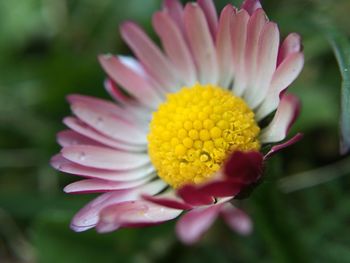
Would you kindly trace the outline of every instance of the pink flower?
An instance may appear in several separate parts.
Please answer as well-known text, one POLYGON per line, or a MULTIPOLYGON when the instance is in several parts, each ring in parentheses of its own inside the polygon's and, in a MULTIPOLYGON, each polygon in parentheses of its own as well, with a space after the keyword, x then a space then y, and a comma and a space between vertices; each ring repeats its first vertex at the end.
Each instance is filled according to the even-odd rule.
POLYGON ((289 129, 298 115, 299 105, 297 98, 284 92, 299 74, 303 66, 303 57, 299 35, 292 33, 281 43, 277 25, 268 20, 258 0, 245 0, 240 10, 228 4, 218 16, 212 0, 199 0, 184 7, 176 0, 165 0, 163 9, 153 15, 153 26, 162 43, 163 51, 134 23, 126 22, 121 27, 122 36, 137 58, 108 55, 99 56, 99 61, 109 77, 105 83, 106 89, 117 103, 80 95, 70 95, 68 99, 74 116, 65 118, 64 122, 69 129, 58 133, 58 142, 63 147, 60 153, 52 158, 52 165, 58 170, 86 178, 64 187, 66 193, 103 193, 77 213, 71 224, 72 230, 79 231, 96 228, 98 232, 108 232, 122 228, 158 224, 175 218, 184 213, 178 222, 176 228, 179 239, 188 244, 195 242, 220 214, 232 229, 242 234, 251 233, 252 225, 248 216, 230 203, 242 191, 257 184, 261 179, 264 162, 274 153, 296 142, 302 137, 298 134, 288 141, 274 146, 265 154, 260 151, 262 145, 280 142, 285 139, 289 129), (264 126, 261 121, 276 110, 271 122, 264 126))

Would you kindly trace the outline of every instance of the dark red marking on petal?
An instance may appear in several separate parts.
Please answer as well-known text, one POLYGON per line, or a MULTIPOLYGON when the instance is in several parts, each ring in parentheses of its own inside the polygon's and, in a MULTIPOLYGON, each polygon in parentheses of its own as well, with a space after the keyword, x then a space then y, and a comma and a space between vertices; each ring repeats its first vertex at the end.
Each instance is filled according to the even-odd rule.
POLYGON ((189 210, 193 208, 194 207, 190 205, 179 201, 170 197, 163 197, 146 195, 142 195, 142 198, 150 202, 163 206, 176 209, 185 210, 189 210))
POLYGON ((206 205, 211 204, 214 202, 214 198, 206 193, 200 190, 201 189, 196 186, 192 185, 186 185, 177 190, 177 194, 187 203, 194 206, 206 205))
POLYGON ((303 134, 301 133, 299 133, 287 141, 281 144, 280 144, 273 146, 267 154, 265 154, 264 159, 265 160, 269 158, 278 152, 284 149, 285 148, 290 146, 296 143, 302 139, 303 138, 303 134))
POLYGON ((244 152, 236 151, 229 157, 224 167, 224 172, 225 176, 234 180, 239 181, 239 179, 243 183, 247 185, 256 182, 260 177, 262 173, 263 161, 263 155, 259 152, 251 151, 253 152, 244 152))
POLYGON ((201 187, 199 190, 200 191, 214 197, 225 197, 234 196, 239 193, 241 189, 245 186, 242 182, 238 182, 238 181, 235 182, 231 180, 224 180, 222 181, 218 181, 209 183, 201 187))

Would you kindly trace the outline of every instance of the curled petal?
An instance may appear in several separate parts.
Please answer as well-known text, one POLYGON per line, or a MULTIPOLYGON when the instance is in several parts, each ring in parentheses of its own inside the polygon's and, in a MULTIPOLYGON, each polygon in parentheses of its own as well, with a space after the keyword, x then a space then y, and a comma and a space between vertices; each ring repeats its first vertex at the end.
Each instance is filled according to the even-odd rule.
POLYGON ((299 114, 300 107, 300 103, 297 97, 293 95, 289 94, 284 94, 273 119, 268 126, 261 131, 260 138, 261 143, 267 143, 278 142, 284 139, 287 135, 288 131, 296 119, 299 114))
POLYGON ((151 195, 156 194, 164 188, 164 183, 158 180, 151 183, 149 183, 140 187, 124 190, 115 191, 106 193, 99 196, 93 200, 80 210, 73 218, 71 223, 71 227, 74 231, 79 232, 87 230, 95 227, 99 220, 100 213, 105 207, 116 204, 128 201, 132 201, 138 199, 141 194, 149 194, 151 195))
POLYGON ((302 139, 303 138, 303 134, 302 133, 298 133, 292 138, 285 142, 281 144, 275 145, 271 148, 267 154, 265 154, 264 159, 267 159, 274 155, 276 153, 283 149, 292 145, 296 143, 302 139))
POLYGON ((141 105, 134 99, 122 92, 121 90, 112 79, 108 78, 107 78, 104 83, 105 88, 112 98, 120 104, 125 107, 128 106, 132 106, 137 107, 141 105))
POLYGON ((183 210, 174 209, 165 207, 152 203, 142 200, 138 200, 136 201, 129 201, 105 207, 101 212, 99 221, 96 227, 97 231, 102 233, 109 232, 119 229, 121 227, 135 227, 152 225, 157 224, 176 218, 183 210))
POLYGON ((278 65, 282 63, 285 58, 294 53, 296 53, 301 52, 302 48, 301 42, 301 38, 299 34, 295 33, 290 33, 283 42, 280 48, 278 56, 278 65))

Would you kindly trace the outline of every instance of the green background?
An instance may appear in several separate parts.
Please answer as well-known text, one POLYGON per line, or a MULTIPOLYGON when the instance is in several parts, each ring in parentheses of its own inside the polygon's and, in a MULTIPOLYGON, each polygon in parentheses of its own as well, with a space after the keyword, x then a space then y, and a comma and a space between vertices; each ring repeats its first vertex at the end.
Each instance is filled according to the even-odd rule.
MULTIPOLYGON (((350 0, 264 0, 264 7, 270 18, 278 23, 282 35, 286 36, 290 32, 299 32, 303 38, 306 63, 302 74, 289 91, 301 97, 303 105, 302 113, 291 133, 302 131, 305 135, 303 141, 274 157, 267 167, 264 183, 254 191, 251 197, 237 203, 251 215, 254 221, 254 234, 244 238, 232 232, 219 220, 204 237, 202 241, 191 247, 181 246, 174 233, 174 222, 150 228, 140 229, 126 229, 110 234, 99 235, 93 230, 83 233, 73 233, 68 226, 72 215, 88 200, 92 199, 93 195, 81 196, 64 194, 61 188, 78 177, 61 174, 53 170, 48 164, 50 157, 60 150, 55 141, 55 133, 64 128, 60 121, 70 112, 64 97, 71 92, 108 98, 103 88, 104 75, 96 59, 98 54, 107 52, 129 54, 129 50, 121 41, 117 26, 125 19, 137 21, 156 39, 151 27, 151 14, 161 6, 161 0, 130 0, 126 1, 110 0, 0 0, 0 262, 41 262, 45 263, 70 262, 201 262, 350 262, 350 196, 349 189, 350 160, 339 156, 339 133, 338 128, 341 78, 334 55, 324 33, 324 28, 336 28, 346 36, 350 35, 350 0)), ((221 8, 228 2, 221 0, 216 0, 216 7, 221 8)), ((238 6, 241 1, 232 1, 238 6)))

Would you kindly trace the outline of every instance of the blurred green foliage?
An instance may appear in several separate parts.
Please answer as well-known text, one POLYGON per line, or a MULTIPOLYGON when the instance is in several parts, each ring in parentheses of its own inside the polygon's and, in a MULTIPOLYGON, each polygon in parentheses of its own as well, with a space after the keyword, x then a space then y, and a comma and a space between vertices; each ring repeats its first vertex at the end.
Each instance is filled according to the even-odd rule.
MULTIPOLYGON (((202 241, 193 247, 185 247, 178 242, 174 234, 174 222, 146 229, 127 229, 106 235, 99 235, 92 231, 76 234, 68 228, 70 218, 91 196, 70 196, 63 194, 61 190, 64 185, 76 179, 71 176, 59 174, 48 166, 49 158, 59 149, 55 142, 55 133, 64 127, 60 120, 70 112, 64 97, 70 93, 80 93, 107 98, 102 86, 104 75, 96 60, 97 54, 107 52, 128 54, 130 50, 121 42, 117 24, 126 19, 136 20, 154 37, 150 20, 152 13, 160 7, 161 0, 132 0, 126 1, 104 0, 0 0, 0 262, 141 262, 306 262, 350 262, 350 229, 348 225, 350 219, 349 166, 338 170, 338 128, 340 101, 340 74, 332 51, 322 29, 323 25, 330 24, 342 32, 344 39, 350 35, 349 18, 350 2, 346 0, 264 0, 264 6, 271 19, 278 23, 283 36, 295 31, 302 35, 305 50, 306 62, 304 71, 291 90, 300 97, 303 103, 303 111, 292 133, 299 131, 306 133, 303 141, 280 154, 268 165, 265 181, 250 198, 238 204, 251 214, 255 224, 255 233, 248 237, 242 237, 230 232, 220 221, 207 233, 202 241), (285 194, 278 181, 290 175, 291 183, 301 177, 292 174, 307 171, 304 175, 316 180, 316 186, 285 194), (317 186, 319 170, 311 170, 328 164, 327 172, 333 180, 317 186)), ((217 7, 222 8, 228 1, 216 0, 217 7)), ((232 1, 237 5, 242 1, 232 1)))

